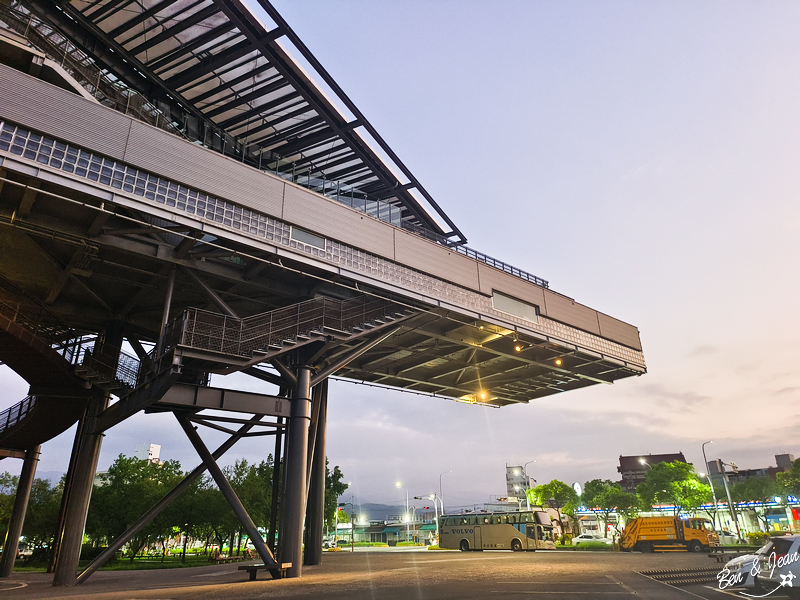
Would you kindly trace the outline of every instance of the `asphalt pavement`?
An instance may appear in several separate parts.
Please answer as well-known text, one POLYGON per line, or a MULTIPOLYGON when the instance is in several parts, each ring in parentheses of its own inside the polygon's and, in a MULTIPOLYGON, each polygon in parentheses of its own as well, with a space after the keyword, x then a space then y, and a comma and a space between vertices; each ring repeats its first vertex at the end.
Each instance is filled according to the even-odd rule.
POLYGON ((0 579, 0 598, 7 600, 86 598, 102 600, 190 599, 320 598, 334 600, 401 600, 519 599, 689 600, 693 598, 726 600, 732 596, 743 598, 733 591, 719 590, 715 581, 676 588, 638 571, 653 573, 675 570, 695 570, 722 567, 702 553, 696 554, 683 553, 651 554, 581 551, 491 552, 428 551, 424 549, 361 548, 354 551, 324 552, 322 565, 303 568, 302 578, 272 580, 262 571, 255 582, 248 581, 248 573, 238 570, 239 564, 149 571, 98 571, 84 585, 73 588, 52 588, 52 575, 37 573, 17 573, 7 579, 0 579))

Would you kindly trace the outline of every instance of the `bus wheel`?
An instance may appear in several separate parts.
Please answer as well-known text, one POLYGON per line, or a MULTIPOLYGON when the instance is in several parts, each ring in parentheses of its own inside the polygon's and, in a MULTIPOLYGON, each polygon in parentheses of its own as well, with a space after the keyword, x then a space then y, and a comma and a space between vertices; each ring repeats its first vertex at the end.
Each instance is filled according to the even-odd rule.
POLYGON ((511 550, 515 552, 518 552, 522 550, 522 545, 520 541, 521 540, 515 539, 511 541, 511 550))
POLYGON ((460 543, 460 550, 463 551, 469 551, 470 549, 468 540, 464 539, 462 539, 460 543))
POLYGON ((689 543, 687 548, 689 552, 700 552, 702 551, 702 547, 701 543, 697 540, 691 540, 689 543))
POLYGON ((645 553, 652 553, 654 552, 654 548, 652 543, 648 542, 644 541, 646 542, 640 542, 639 547, 640 552, 645 553))

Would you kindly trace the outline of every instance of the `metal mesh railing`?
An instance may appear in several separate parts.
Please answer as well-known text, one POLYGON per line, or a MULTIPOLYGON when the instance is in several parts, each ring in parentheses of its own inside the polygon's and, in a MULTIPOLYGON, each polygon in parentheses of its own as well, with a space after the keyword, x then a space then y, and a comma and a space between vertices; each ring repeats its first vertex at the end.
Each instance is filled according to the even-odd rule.
POLYGON ((349 335, 354 328, 374 323, 397 314, 403 310, 396 304, 377 298, 365 297, 343 301, 327 298, 318 298, 242 319, 238 319, 197 309, 189 309, 171 321, 167 328, 163 350, 179 345, 231 355, 249 357, 256 352, 297 342, 313 333, 338 332, 349 335))
POLYGON ((21 402, 0 413, 0 432, 4 431, 20 422, 29 414, 36 404, 36 396, 28 396, 21 402))
POLYGON ((140 360, 124 352, 111 354, 95 353, 98 336, 81 334, 60 322, 47 310, 43 308, 38 309, 18 303, 0 300, 0 314, 19 325, 32 335, 46 343, 57 352, 71 365, 80 366, 104 376, 110 381, 115 381, 130 388, 136 387, 140 360))

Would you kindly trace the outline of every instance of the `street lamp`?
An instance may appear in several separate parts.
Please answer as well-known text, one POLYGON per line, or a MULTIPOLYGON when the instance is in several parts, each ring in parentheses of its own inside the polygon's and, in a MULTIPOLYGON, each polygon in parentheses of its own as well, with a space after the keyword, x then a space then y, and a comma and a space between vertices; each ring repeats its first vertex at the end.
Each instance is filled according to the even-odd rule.
POLYGON ((530 512, 530 502, 529 497, 527 492, 530 488, 530 478, 527 473, 526 469, 528 464, 535 463, 536 461, 535 459, 525 463, 523 466, 523 473, 525 474, 527 482, 525 493, 526 499, 526 510, 530 512))
POLYGON ((452 470, 448 470, 440 474, 439 479, 439 499, 442 505, 442 514, 444 514, 443 500, 442 483, 442 477, 443 475, 448 473, 452 473, 452 470))
MULTIPOLYGON (((434 501, 435 513, 436 535, 436 544, 438 547, 439 541, 439 520, 438 522, 439 515, 438 508, 436 503, 437 499, 442 505, 442 516, 444 513, 443 504, 440 497, 439 499, 436 494, 433 493, 428 496, 428 498, 434 501)), ((417 499, 422 500, 424 497, 416 496, 413 498, 417 499)))
POLYGON ((722 466, 723 464, 722 477, 729 505, 729 509, 735 525, 739 542, 742 543, 743 541, 741 534, 736 511, 736 508, 732 501, 726 473, 724 467, 725 466, 731 466, 735 472, 738 472, 736 464, 734 462, 730 463, 726 463, 718 459, 717 459, 722 466))
MULTIPOLYGON (((717 499, 715 493, 713 481, 709 472, 708 477, 709 486, 711 486, 712 496, 714 503, 714 511, 713 516, 714 521, 714 525, 715 529, 716 527, 717 499)), ((713 443, 713 439, 703 443, 701 447, 701 450, 703 454, 705 467, 708 469, 708 463, 704 449, 705 445, 713 443)))
POLYGON ((405 489, 406 493, 406 510, 405 517, 407 528, 406 542, 408 540, 410 531, 409 518, 409 494, 408 489, 403 487, 400 482, 396 482, 396 488, 401 489, 405 489))

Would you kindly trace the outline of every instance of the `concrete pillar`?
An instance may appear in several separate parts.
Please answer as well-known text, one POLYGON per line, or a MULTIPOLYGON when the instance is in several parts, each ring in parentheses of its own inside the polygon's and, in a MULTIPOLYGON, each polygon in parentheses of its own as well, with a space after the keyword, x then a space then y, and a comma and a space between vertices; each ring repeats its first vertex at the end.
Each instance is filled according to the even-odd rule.
POLYGON ((302 570, 303 523, 305 514, 307 465, 308 436, 311 413, 311 367, 299 366, 296 372, 296 384, 292 394, 288 436, 288 450, 286 456, 285 483, 285 495, 282 510, 283 531, 285 538, 281 548, 280 562, 290 562, 292 566, 287 573, 287 577, 300 577, 302 570))
POLYGON ((39 458, 40 445, 26 451, 22 470, 20 476, 6 538, 4 542, 2 556, 0 556, 0 577, 8 577, 12 575, 23 527, 25 516, 39 458))
POLYGON ((53 586, 74 586, 77 582, 77 572, 87 515, 103 434, 94 432, 97 416, 107 407, 108 397, 105 393, 89 398, 82 435, 77 448, 73 448, 73 452, 77 452, 72 487, 65 511, 64 528, 59 545, 59 553, 54 572, 53 586))
POLYGON ((314 451, 311 468, 311 481, 308 499, 308 506, 306 522, 306 537, 304 561, 304 565, 318 565, 322 563, 322 547, 325 519, 326 438, 326 422, 328 381, 327 379, 320 384, 321 392, 318 397, 319 407, 314 445, 314 451))

